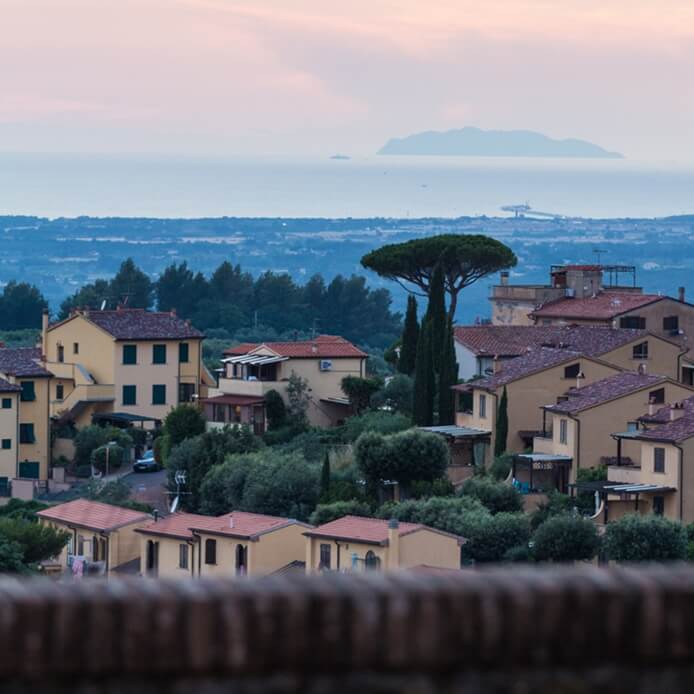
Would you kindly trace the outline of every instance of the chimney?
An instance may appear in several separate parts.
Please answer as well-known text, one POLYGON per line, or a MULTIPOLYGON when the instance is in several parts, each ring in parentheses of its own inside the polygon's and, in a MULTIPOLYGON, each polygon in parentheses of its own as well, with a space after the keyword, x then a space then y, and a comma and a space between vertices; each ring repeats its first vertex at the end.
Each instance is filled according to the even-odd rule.
POLYGON ((685 302, 685 287, 681 285, 678 289, 678 298, 680 302, 685 302))
POLYGON ((154 509, 152 515, 155 523, 158 522, 159 518, 159 513, 157 509, 154 509))
POLYGON ((399 521, 393 517, 388 523, 388 556, 387 569, 392 570, 396 570, 400 568, 399 555, 399 543, 400 539, 399 526, 399 521))
POLYGON ((656 405, 654 397, 649 399, 648 408, 648 414, 649 416, 653 416, 655 414, 656 410, 656 405))
POLYGON ((492 368, 493 374, 498 374, 501 370, 501 361, 498 357, 498 355, 494 355, 492 364, 492 368))
POLYGON ((504 270, 500 272, 500 284, 503 286, 507 286, 509 282, 509 278, 510 274, 508 270, 504 270))
POLYGON ((49 313, 48 309, 44 309, 42 313, 42 332, 41 351, 44 358, 47 354, 47 332, 49 325, 49 313))
POLYGON ((681 402, 675 403, 670 407, 669 415, 670 421, 674 421, 682 417, 684 413, 684 404, 681 402))
POLYGON ((577 390, 580 389, 582 380, 584 380, 585 376, 583 372, 581 371, 580 370, 576 377, 576 386, 575 386, 577 390))
POLYGON ((318 348, 316 344, 314 343, 312 343, 311 348, 311 350, 313 354, 317 354, 318 350, 318 348))
POLYGON ((234 528, 234 520, 233 515, 230 515, 229 520, 229 528, 232 529, 234 528))
POLYGON ((645 362, 641 362, 638 367, 638 371, 637 369, 639 375, 645 375, 647 372, 647 365, 645 362))

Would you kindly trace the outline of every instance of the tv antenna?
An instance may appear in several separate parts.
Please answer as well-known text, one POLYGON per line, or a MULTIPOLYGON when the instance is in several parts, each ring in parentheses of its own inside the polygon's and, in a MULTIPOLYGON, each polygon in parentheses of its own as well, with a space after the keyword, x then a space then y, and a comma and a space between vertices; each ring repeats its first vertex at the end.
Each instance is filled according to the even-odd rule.
POLYGON ((186 474, 185 470, 177 470, 174 476, 174 480, 176 484, 176 492, 166 492, 166 495, 175 496, 170 507, 170 513, 176 512, 182 495, 190 495, 192 492, 184 492, 180 489, 186 484, 186 474))
POLYGON ((608 253, 608 251, 604 249, 594 248, 592 252, 596 255, 597 264, 600 265, 601 263, 601 256, 604 254, 608 253))

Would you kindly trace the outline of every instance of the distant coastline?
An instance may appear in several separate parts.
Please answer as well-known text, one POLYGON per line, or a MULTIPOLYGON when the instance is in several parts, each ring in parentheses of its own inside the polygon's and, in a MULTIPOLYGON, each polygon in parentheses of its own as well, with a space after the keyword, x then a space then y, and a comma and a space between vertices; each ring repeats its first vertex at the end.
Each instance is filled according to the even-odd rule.
POLYGON ((380 155, 516 157, 579 158, 597 158, 620 159, 624 157, 621 153, 609 151, 591 142, 573 138, 557 140, 537 132, 521 130, 504 131, 496 130, 484 130, 473 127, 465 127, 461 129, 445 131, 427 131, 389 140, 377 153, 380 155))

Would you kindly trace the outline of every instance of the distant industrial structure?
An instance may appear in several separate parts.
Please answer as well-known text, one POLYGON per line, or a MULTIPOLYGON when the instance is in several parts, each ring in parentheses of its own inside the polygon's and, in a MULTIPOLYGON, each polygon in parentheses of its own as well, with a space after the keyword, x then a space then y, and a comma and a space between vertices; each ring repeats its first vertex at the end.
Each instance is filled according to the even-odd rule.
POLYGON ((557 220, 562 219, 571 219, 571 217, 555 213, 539 211, 534 209, 526 202, 525 204, 511 205, 502 206, 500 210, 513 213, 514 217, 519 218, 529 217, 553 219, 557 220))

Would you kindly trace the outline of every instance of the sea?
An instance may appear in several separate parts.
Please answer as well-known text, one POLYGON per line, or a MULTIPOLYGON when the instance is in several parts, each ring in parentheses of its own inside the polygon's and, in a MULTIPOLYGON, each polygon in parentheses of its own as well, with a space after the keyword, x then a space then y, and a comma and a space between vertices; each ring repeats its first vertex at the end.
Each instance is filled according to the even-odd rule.
POLYGON ((556 215, 597 218, 651 218, 694 213, 694 164, 624 160, 366 156, 355 156, 349 159, 280 157, 206 157, 125 155, 25 154, 0 154, 0 214, 22 214, 49 217, 102 216, 177 218, 222 217, 322 217, 326 218, 503 216, 502 206, 528 204, 534 209, 556 215))

